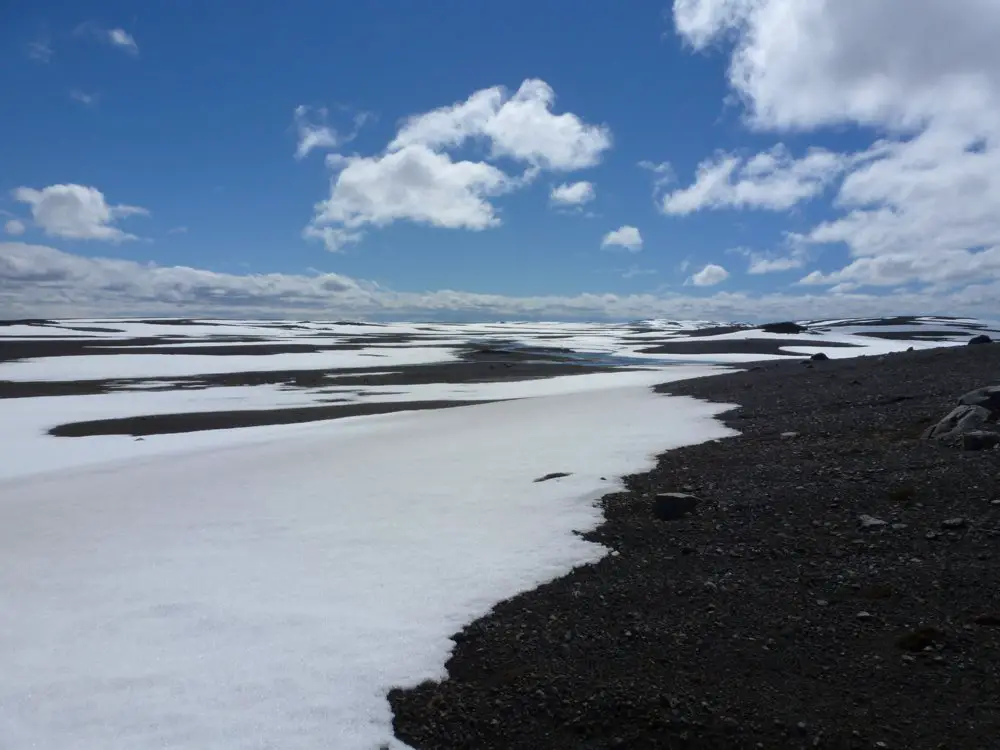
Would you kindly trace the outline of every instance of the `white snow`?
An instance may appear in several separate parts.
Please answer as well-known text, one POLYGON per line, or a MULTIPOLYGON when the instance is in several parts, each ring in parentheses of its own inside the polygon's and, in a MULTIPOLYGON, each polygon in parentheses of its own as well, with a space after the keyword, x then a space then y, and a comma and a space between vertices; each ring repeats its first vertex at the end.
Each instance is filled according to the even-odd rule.
POLYGON ((97 354, 29 359, 0 363, 0 380, 17 381, 58 381, 174 377, 253 371, 312 370, 426 364, 454 361, 457 356, 449 349, 433 347, 415 347, 406 349, 371 346, 361 350, 347 350, 266 355, 115 354, 97 354))
MULTIPOLYGON (((256 339, 245 346, 287 341, 332 344, 359 337, 379 341, 360 350, 264 355, 158 354, 152 349, 0 362, 0 380, 29 381, 154 378, 115 393, 0 399, 0 690, 0 747, 4 750, 132 750, 138 748, 261 750, 402 748, 392 736, 387 690, 443 676, 451 635, 499 601, 599 558, 605 551, 573 534, 600 522, 594 500, 620 487, 618 476, 647 469, 655 452, 733 434, 712 417, 725 407, 652 394, 651 384, 720 372, 713 364, 778 358, 757 354, 640 355, 658 342, 687 341, 692 330, 726 323, 652 320, 637 326, 581 323, 393 324, 370 326, 316 320, 281 329, 274 321, 153 321, 95 319, 0 327, 0 343, 37 337, 118 341, 135 337, 173 337, 193 346, 224 343, 233 335, 256 339), (153 414, 315 405, 333 397, 357 403, 503 399, 493 404, 289 425, 132 437, 53 438, 46 431, 67 422, 153 414), (395 373, 409 365, 450 361, 469 343, 563 348, 648 362, 643 369, 492 383, 369 385, 340 379, 376 375, 351 370, 379 366, 379 374, 395 373), (174 378, 229 372, 336 369, 327 385, 303 389, 269 385, 150 391, 174 378), (541 483, 531 481, 550 472, 571 472, 571 476, 541 483), (72 327, 108 327, 114 332, 79 332, 72 327)), ((751 329, 697 338, 701 341, 779 340, 787 352, 845 357, 962 343, 979 330, 975 321, 928 318, 891 328, 864 320, 812 322, 807 333, 787 337, 751 329), (947 342, 888 340, 861 335, 870 332, 908 334, 915 330, 949 331, 947 342)))
MULTIPOLYGON (((731 434, 711 417, 724 407, 653 394, 630 373, 620 383, 608 378, 602 389, 469 407, 295 426, 199 433, 203 440, 242 443, 211 449, 206 444, 133 463, 117 463, 0 483, 0 734, 5 749, 110 750, 117 748, 254 748, 366 750, 404 747, 392 737, 387 690, 442 676, 453 633, 498 601, 599 558, 603 550, 571 533, 599 523, 595 499, 620 485, 599 479, 647 469, 653 452, 731 434), (553 471, 573 472, 570 477, 537 484, 531 480, 553 471)), ((678 377, 700 374, 692 368, 677 371, 678 377)), ((666 381, 669 374, 638 373, 666 381)))
POLYGON ((17 461, 0 462, 0 480, 101 463, 139 459, 193 447, 212 448, 259 439, 275 439, 280 425, 179 434, 150 435, 138 440, 126 435, 62 438, 49 436, 48 430, 66 423, 165 414, 249 410, 264 410, 323 405, 337 398, 351 404, 402 403, 417 401, 478 401, 534 398, 628 386, 649 386, 684 377, 695 377, 717 373, 718 367, 683 367, 679 368, 614 372, 598 372, 522 381, 457 384, 440 383, 378 386, 325 386, 318 389, 294 389, 271 385, 220 387, 191 390, 151 391, 147 390, 0 400, 0 447, 7 456, 17 455, 17 461))

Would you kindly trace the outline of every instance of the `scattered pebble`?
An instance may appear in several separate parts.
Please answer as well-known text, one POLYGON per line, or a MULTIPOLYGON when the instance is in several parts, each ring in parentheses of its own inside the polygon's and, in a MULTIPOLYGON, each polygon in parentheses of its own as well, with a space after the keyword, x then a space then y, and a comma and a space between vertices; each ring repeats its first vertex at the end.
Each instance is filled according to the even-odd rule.
POLYGON ((864 514, 859 517, 859 522, 862 528, 867 528, 884 526, 888 523, 881 519, 865 514, 864 514))

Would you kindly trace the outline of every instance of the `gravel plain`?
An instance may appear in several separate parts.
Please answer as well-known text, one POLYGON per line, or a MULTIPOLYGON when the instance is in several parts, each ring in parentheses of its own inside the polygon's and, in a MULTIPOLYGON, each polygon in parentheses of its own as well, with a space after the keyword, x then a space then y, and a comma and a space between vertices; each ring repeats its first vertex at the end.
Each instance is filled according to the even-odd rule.
POLYGON ((586 537, 610 548, 604 560, 498 605, 491 614, 458 633, 447 680, 391 693, 397 737, 416 748, 533 748, 859 748, 992 750, 1000 745, 1000 451, 965 451, 920 439, 921 432, 949 412, 965 391, 1000 383, 1000 346, 993 344, 819 362, 769 362, 731 374, 661 386, 666 393, 740 405, 721 417, 742 435, 667 452, 650 473, 626 477, 627 490, 602 498, 607 522, 586 537), (675 521, 658 518, 656 496, 667 491, 695 495, 694 510, 675 521))

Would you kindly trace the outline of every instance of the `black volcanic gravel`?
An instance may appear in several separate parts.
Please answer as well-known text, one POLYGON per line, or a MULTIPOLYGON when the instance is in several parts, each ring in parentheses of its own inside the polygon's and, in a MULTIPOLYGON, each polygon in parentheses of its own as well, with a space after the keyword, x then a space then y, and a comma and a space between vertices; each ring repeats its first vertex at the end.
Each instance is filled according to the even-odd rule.
POLYGON ((1000 740, 1000 451, 969 453, 919 440, 920 431, 949 411, 963 392, 1000 381, 1000 345, 954 348, 821 363, 781 362, 738 373, 662 386, 664 392, 741 405, 723 418, 743 435, 667 452, 652 472, 626 478, 627 491, 604 497, 606 523, 586 537, 614 550, 603 560, 504 603, 457 635, 448 680, 390 694, 397 736, 416 748, 522 749, 671 748, 853 748, 996 750, 1000 740), (650 508, 656 492, 687 491, 702 499, 695 513, 675 521, 657 521, 650 508), (887 523, 863 529, 862 513, 887 523))

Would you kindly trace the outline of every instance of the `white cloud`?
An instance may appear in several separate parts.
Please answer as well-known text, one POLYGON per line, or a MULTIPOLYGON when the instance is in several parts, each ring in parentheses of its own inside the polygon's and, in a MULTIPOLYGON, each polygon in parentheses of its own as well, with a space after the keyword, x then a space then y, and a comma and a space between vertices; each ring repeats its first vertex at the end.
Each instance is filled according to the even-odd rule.
POLYGON ((478 138, 488 139, 493 157, 510 157, 548 170, 569 171, 595 166, 612 143, 610 128, 602 125, 588 125, 573 113, 554 114, 551 110, 556 94, 546 82, 528 78, 512 96, 501 86, 476 91, 465 101, 409 118, 389 146, 389 150, 398 150, 410 145, 422 145, 435 149, 458 147, 468 140, 478 138))
POLYGON ((593 183, 586 181, 580 181, 571 183, 565 183, 552 187, 550 194, 550 200, 553 205, 565 207, 582 205, 595 199, 596 193, 593 183))
POLYGON ((747 273, 751 275, 759 275, 803 268, 809 260, 808 247, 801 242, 791 241, 792 247, 783 253, 771 252, 763 252, 741 247, 733 248, 727 252, 745 256, 749 261, 747 273))
POLYGON ((492 165, 480 162, 454 161, 446 154, 438 153, 422 145, 413 144, 377 157, 329 157, 328 162, 339 171, 332 182, 330 198, 318 204, 316 216, 306 231, 306 236, 323 239, 330 250, 338 250, 344 243, 360 240, 362 228, 369 226, 382 227, 401 219, 443 228, 480 230, 497 225, 499 220, 487 198, 506 192, 517 186, 517 181, 492 165))
POLYGON ((112 45, 122 49, 130 54, 138 54, 138 46, 132 35, 120 28, 115 28, 107 31, 107 36, 108 40, 112 45))
POLYGON ((656 269, 643 268, 636 265, 632 265, 621 272, 621 278, 628 280, 635 278, 657 274, 656 269))
POLYGON ((601 244, 601 248, 614 247, 620 247, 632 252, 638 252, 642 249, 643 241, 640 232, 635 226, 624 225, 616 230, 608 232, 603 238, 601 244))
POLYGON ((717 41, 734 43, 728 80, 747 110, 748 121, 756 130, 800 131, 847 124, 874 128, 892 137, 849 159, 834 206, 843 213, 799 235, 798 240, 818 247, 835 244, 847 247, 849 263, 839 271, 806 275, 807 283, 832 284, 837 289, 922 283, 938 292, 968 279, 990 280, 1000 278, 993 251, 1000 243, 1000 101, 1000 5, 990 0, 906 0, 869 0, 865 2, 778 0, 674 0, 674 19, 678 30, 691 45, 702 50, 717 41))
POLYGON ((49 62, 53 56, 54 52, 49 39, 45 37, 29 42, 27 46, 27 53, 30 59, 45 63, 49 62))
POLYGON ((316 205, 314 218, 303 231, 304 237, 322 240, 332 252, 362 238, 366 227, 383 227, 401 219, 440 228, 480 230, 499 225, 500 218, 490 199, 529 184, 543 169, 568 170, 593 165, 610 145, 610 135, 605 128, 584 124, 575 114, 555 114, 550 111, 555 95, 543 81, 527 80, 512 97, 501 86, 476 92, 464 102, 408 118, 383 153, 372 156, 329 154, 326 162, 335 171, 328 198, 316 205), (448 152, 472 138, 483 138, 492 144, 490 158, 509 157, 526 163, 524 172, 515 178, 487 161, 455 160, 448 152))
POLYGON ((729 75, 730 84, 750 104, 752 116, 759 127, 804 128, 854 122, 911 129, 942 118, 972 121, 994 120, 1000 91, 1000 7, 991 0, 866 0, 862 3, 832 0, 674 0, 674 19, 679 32, 698 49, 725 35, 737 35, 729 75))
POLYGON ((970 285, 954 292, 934 295, 924 293, 870 294, 771 294, 759 296, 720 291, 708 296, 592 293, 569 296, 524 297, 445 290, 417 294, 397 292, 378 285, 336 274, 224 274, 196 268, 158 266, 131 261, 73 255, 50 247, 12 242, 0 244, 0 317, 50 317, 140 315, 154 314, 215 317, 278 317, 495 320, 500 319, 600 319, 623 320, 654 317, 709 320, 762 320, 860 316, 948 313, 976 316, 995 314, 995 301, 1000 298, 1000 283, 970 285))
POLYGON ((716 285, 726 280, 730 274, 724 267, 716 264, 708 264, 689 278, 687 282, 700 287, 716 285))
POLYGON ((149 215, 145 208, 125 205, 108 205, 102 192, 93 187, 71 184, 49 186, 39 190, 21 186, 13 191, 13 198, 30 206, 34 223, 50 236, 74 239, 88 239, 118 241, 137 238, 112 225, 114 221, 134 215, 149 215))
POLYGON ((838 176, 849 162, 847 157, 821 149, 812 149, 801 159, 794 159, 781 143, 769 151, 760 153, 748 159, 732 154, 722 153, 699 164, 695 181, 691 186, 671 192, 662 199, 662 211, 675 215, 686 215, 703 209, 746 208, 780 211, 789 209, 801 201, 816 197, 838 176))
POLYGON ((89 94, 78 89, 75 89, 70 92, 70 98, 86 106, 91 106, 95 104, 97 100, 97 96, 93 94, 89 94))
POLYGON ((106 28, 96 23, 87 21, 77 26, 73 33, 79 36, 86 36, 103 43, 108 44, 134 56, 138 55, 139 48, 135 39, 130 33, 120 27, 106 28))
POLYGON ((4 227, 5 232, 9 235, 16 236, 21 235, 26 231, 26 227, 23 221, 16 219, 11 219, 6 221, 4 227))
POLYGON ((355 112, 353 116, 353 130, 345 136, 327 124, 328 112, 327 108, 312 108, 301 104, 294 111, 294 121, 297 137, 296 159, 300 160, 316 149, 333 149, 352 141, 371 116, 369 112, 355 112))

